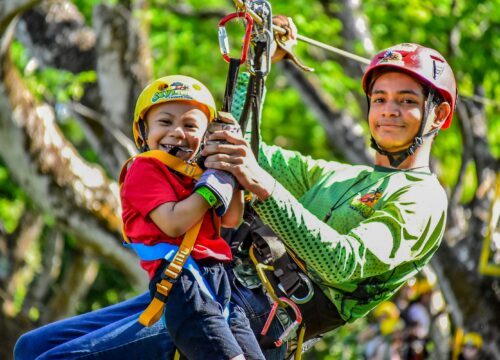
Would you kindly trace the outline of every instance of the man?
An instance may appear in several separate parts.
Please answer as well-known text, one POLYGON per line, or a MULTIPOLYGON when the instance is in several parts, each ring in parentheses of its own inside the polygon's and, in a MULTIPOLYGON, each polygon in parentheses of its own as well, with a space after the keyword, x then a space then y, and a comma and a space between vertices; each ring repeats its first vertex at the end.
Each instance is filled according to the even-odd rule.
POLYGON ((453 71, 438 51, 415 44, 399 44, 377 54, 366 70, 362 82, 369 106, 368 122, 371 134, 372 147, 376 150, 374 167, 355 166, 317 160, 273 146, 262 145, 257 162, 244 139, 223 131, 214 132, 209 140, 225 140, 228 144, 210 144, 204 150, 207 166, 231 172, 242 186, 259 198, 252 206, 261 220, 276 232, 290 251, 305 264, 305 272, 335 306, 342 321, 351 322, 362 317, 379 304, 388 299, 426 264, 438 248, 444 234, 447 206, 446 193, 428 167, 432 144, 439 130, 447 128, 451 123, 457 92, 453 71))

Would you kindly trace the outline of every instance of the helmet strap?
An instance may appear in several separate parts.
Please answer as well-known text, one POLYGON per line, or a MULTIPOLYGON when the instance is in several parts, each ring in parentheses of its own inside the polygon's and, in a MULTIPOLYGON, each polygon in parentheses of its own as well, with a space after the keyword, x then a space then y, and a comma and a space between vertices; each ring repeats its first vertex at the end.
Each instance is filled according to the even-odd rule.
POLYGON ((142 119, 139 119, 138 124, 138 126, 141 138, 142 138, 142 143, 140 147, 140 152, 144 152, 149 151, 149 147, 147 144, 147 134, 144 122, 142 119))
POLYGON ((432 108, 433 101, 434 95, 434 89, 430 89, 425 103, 424 112, 420 126, 418 131, 416 135, 413 140, 412 144, 407 148, 403 150, 395 152, 391 152, 384 150, 376 143, 375 139, 371 135, 371 144, 370 146, 382 155, 387 156, 390 164, 393 167, 397 167, 410 156, 414 154, 417 149, 422 145, 425 138, 436 133, 440 129, 438 128, 434 129, 425 134, 423 134, 426 124, 428 116, 432 108))

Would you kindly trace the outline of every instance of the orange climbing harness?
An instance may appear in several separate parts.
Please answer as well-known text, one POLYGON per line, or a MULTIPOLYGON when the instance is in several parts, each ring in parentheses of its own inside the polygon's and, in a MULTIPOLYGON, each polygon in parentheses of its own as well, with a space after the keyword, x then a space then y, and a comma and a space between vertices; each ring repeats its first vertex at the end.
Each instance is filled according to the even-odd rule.
MULTIPOLYGON (((145 326, 149 327, 158 321, 161 317, 163 313, 166 299, 173 285, 179 276, 185 264, 188 259, 196 241, 203 219, 202 217, 194 226, 187 231, 177 251, 164 271, 160 281, 156 285, 156 292, 151 302, 139 318, 139 322, 145 326)), ((134 159, 138 157, 149 157, 154 158, 160 161, 168 167, 182 174, 198 180, 204 171, 195 163, 187 163, 176 157, 160 150, 151 150, 129 158, 122 167, 119 178, 120 189, 122 187, 129 166, 134 159)), ((123 236, 126 244, 131 244, 123 228, 122 230, 123 236)), ((213 217, 219 221, 215 224, 220 228, 220 222, 217 217, 213 217)))

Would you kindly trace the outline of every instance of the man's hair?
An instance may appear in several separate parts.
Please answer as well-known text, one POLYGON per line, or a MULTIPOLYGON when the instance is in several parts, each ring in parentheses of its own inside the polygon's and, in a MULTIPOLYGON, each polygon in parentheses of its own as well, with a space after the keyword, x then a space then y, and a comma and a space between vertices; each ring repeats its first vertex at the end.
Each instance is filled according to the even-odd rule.
POLYGON ((428 84, 423 82, 411 74, 405 71, 401 70, 397 68, 389 67, 385 67, 387 68, 383 68, 375 70, 370 80, 368 89, 369 89, 368 93, 371 93, 373 86, 375 82, 381 75, 392 72, 396 72, 404 74, 409 76, 422 86, 423 93, 426 99, 427 99, 432 91, 432 108, 436 107, 445 101, 441 93, 428 84))

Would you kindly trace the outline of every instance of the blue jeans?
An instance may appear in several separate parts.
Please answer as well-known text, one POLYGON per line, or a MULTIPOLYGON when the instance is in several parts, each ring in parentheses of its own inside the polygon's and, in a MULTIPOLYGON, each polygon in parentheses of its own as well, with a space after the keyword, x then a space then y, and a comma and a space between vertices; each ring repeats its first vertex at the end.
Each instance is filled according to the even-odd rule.
POLYGON ((199 271, 211 293, 201 291, 199 283, 190 271, 183 271, 168 296, 165 306, 165 320, 168 331, 176 346, 183 355, 189 359, 196 360, 211 359, 218 360, 230 359, 243 353, 247 360, 263 360, 264 356, 252 331, 248 320, 242 308, 230 301, 231 292, 230 283, 226 271, 220 262, 209 266, 199 266, 199 271), (229 315, 226 319, 223 314, 224 309, 228 310, 229 315))
MULTIPOLYGON (((174 345, 166 328, 160 321, 148 328, 141 325, 137 320, 141 312, 146 308, 150 301, 150 294, 146 292, 129 300, 102 309, 52 323, 26 333, 19 338, 14 349, 14 356, 15 360, 50 359, 118 359, 122 360, 135 359, 172 359, 174 351, 174 345)), ((263 293, 259 290, 249 290, 238 283, 229 269, 228 273, 232 291, 231 298, 234 303, 243 309, 255 334, 259 334, 264 324, 270 309, 268 301, 263 293)), ((276 349, 264 350, 265 359, 276 360, 284 360, 286 348, 283 346, 276 349)), ((284 329, 278 321, 274 319, 268 332, 270 336, 279 336, 284 329)))

